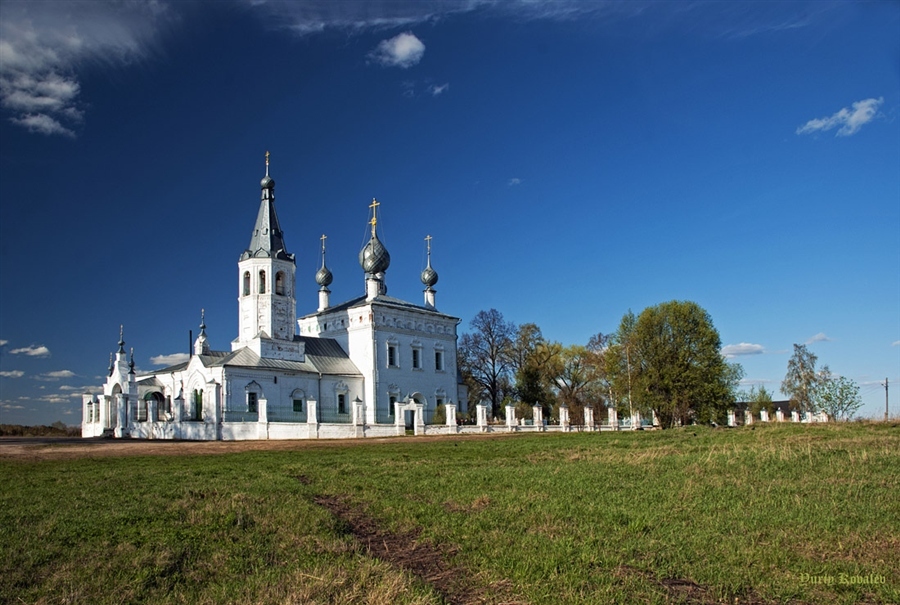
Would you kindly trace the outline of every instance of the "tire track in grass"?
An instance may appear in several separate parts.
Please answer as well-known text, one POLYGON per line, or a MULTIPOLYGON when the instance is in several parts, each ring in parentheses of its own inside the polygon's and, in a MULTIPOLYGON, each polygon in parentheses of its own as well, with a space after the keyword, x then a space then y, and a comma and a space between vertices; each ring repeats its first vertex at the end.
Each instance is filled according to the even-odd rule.
POLYGON ((512 598, 506 594, 508 587, 502 584, 490 587, 478 586, 473 583, 473 575, 464 567, 450 564, 446 557, 454 551, 441 550, 428 542, 420 540, 421 529, 399 533, 385 530, 359 506, 352 505, 347 498, 329 495, 313 496, 313 501, 329 511, 346 525, 348 531, 362 546, 368 555, 389 563, 410 573, 431 587, 450 605, 469 605, 495 603, 525 605, 525 601, 512 598))

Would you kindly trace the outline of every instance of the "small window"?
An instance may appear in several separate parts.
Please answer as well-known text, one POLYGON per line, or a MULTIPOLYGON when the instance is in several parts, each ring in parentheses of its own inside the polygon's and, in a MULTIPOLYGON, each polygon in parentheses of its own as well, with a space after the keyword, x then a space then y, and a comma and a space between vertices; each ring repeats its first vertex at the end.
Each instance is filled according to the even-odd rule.
POLYGON ((420 369, 420 351, 417 349, 412 349, 412 365, 413 369, 420 369))
POLYGON ((247 400, 248 412, 253 413, 258 412, 258 394, 251 391, 247 393, 247 400))
POLYGON ((147 421, 148 413, 148 405, 146 399, 139 399, 137 407, 137 414, 136 421, 141 422, 147 421))
POLYGON ((259 293, 262 294, 266 293, 266 273, 263 269, 259 273, 259 293))
POLYGON ((395 404, 397 400, 396 396, 391 395, 389 399, 389 415, 394 417, 395 413, 395 404))
POLYGON ((397 367, 396 351, 396 347, 392 345, 388 345, 388 367, 397 367))
POLYGON ((283 296, 285 295, 285 277, 284 272, 279 271, 276 275, 275 282, 275 294, 283 296))
POLYGON ((442 351, 435 351, 435 371, 443 371, 443 358, 442 351))
POLYGON ((304 412, 303 405, 303 400, 301 399, 293 399, 293 412, 300 413, 304 412))
POLYGON ((346 394, 338 394, 338 414, 347 414, 346 405, 346 394))
POLYGON ((243 275, 243 288, 242 290, 243 296, 248 296, 250 293, 250 273, 246 271, 243 275))

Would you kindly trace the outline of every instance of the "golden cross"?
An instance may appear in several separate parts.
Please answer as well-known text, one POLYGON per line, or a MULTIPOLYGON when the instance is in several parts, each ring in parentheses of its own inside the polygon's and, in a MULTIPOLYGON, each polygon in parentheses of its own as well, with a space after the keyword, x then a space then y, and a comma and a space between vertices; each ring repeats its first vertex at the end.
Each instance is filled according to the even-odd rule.
POLYGON ((380 204, 374 197, 369 207, 373 209, 373 214, 370 223, 372 227, 372 234, 374 237, 377 221, 377 215, 376 217, 377 208, 380 204))

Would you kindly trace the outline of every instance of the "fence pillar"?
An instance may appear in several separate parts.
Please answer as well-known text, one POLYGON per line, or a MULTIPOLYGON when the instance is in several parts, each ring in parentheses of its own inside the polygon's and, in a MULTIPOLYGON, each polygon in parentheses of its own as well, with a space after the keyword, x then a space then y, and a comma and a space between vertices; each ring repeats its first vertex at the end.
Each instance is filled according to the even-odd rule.
POLYGON ((456 405, 452 403, 446 403, 445 406, 446 423, 448 428, 448 433, 457 433, 458 429, 456 417, 456 405))
POLYGON ((477 421, 477 425, 482 432, 487 432, 488 428, 487 421, 487 405, 483 404, 477 404, 476 407, 477 421))
POLYGON ((543 431, 543 415, 542 413, 543 409, 541 405, 534 405, 533 408, 533 423, 537 431, 543 431))
POLYGON ((319 435, 319 424, 317 416, 317 400, 311 398, 307 398, 307 422, 308 438, 313 439, 317 439, 319 435))
POLYGON ((511 432, 516 431, 516 414, 514 405, 505 405, 506 417, 506 423, 507 429, 511 432))

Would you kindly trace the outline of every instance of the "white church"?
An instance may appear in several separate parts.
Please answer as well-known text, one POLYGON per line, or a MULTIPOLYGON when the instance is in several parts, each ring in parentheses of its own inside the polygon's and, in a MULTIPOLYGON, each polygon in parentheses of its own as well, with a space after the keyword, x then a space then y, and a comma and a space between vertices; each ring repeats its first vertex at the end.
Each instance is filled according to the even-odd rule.
POLYGON ((376 233, 378 201, 371 203, 371 238, 358 254, 365 281, 365 295, 333 306, 328 287, 334 279, 325 262, 325 239, 323 235, 321 267, 314 277, 318 288, 318 310, 296 318, 296 261, 287 251, 275 208, 275 181, 270 177, 267 152, 265 177, 261 180, 261 201, 249 245, 238 260, 239 329, 229 351, 211 351, 202 314, 199 332, 189 361, 137 376, 132 355, 129 361, 122 332, 101 394, 84 394, 82 437, 109 435, 121 438, 215 440, 346 438, 398 435, 413 427, 415 433, 456 431, 456 414, 467 412, 467 393, 456 368, 458 318, 437 311, 434 286, 439 278, 432 266, 429 236, 427 265, 420 276, 425 287, 423 305, 388 297, 385 279, 391 257, 376 233), (439 406, 445 411, 439 425, 431 424, 439 406))

